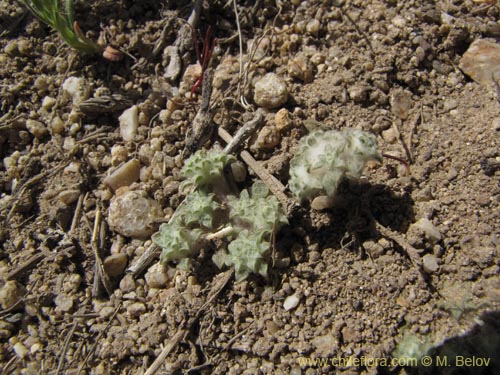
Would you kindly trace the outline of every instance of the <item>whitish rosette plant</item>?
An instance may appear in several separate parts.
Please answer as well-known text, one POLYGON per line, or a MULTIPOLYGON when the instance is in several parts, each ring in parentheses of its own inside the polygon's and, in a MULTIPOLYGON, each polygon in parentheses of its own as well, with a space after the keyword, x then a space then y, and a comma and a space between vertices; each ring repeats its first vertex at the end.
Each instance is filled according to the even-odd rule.
POLYGON ((321 195, 332 197, 336 194, 340 181, 345 178, 356 180, 360 178, 366 163, 371 160, 382 162, 382 155, 378 152, 375 136, 364 131, 352 129, 347 129, 342 131, 315 131, 300 140, 296 153, 290 163, 290 173, 289 188, 296 196, 302 200, 312 199, 321 195))

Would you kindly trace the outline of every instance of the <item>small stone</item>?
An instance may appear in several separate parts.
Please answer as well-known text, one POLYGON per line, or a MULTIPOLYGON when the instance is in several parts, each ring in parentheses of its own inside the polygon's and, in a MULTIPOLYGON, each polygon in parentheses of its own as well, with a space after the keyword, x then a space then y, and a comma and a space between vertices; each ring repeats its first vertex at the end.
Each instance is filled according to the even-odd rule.
POLYGON ((422 265, 425 272, 429 273, 433 273, 437 271, 439 267, 437 262, 437 258, 432 254, 426 254, 422 259, 422 265))
POLYGON ((314 76, 313 72, 312 67, 308 59, 304 56, 297 56, 297 57, 290 59, 288 63, 288 74, 292 77, 300 80, 306 83, 311 82, 314 76))
POLYGON ((56 297, 54 301, 56 305, 61 311, 66 312, 70 311, 73 307, 74 303, 74 301, 73 297, 63 293, 61 293, 56 297))
POLYGON ((278 130, 278 131, 282 132, 286 130, 292 125, 292 121, 290 112, 286 108, 282 108, 276 113, 274 117, 275 125, 278 130))
POLYGON ((128 293, 133 291, 137 288, 136 287, 135 281, 133 276, 131 273, 127 273, 121 280, 119 285, 120 289, 123 293, 128 293))
POLYGON ((459 62, 459 66, 465 74, 471 77, 475 81, 485 88, 490 88, 494 87, 494 82, 500 78, 500 45, 483 39, 479 39, 472 43, 459 62))
POLYGON ((28 39, 23 38, 18 41, 18 49, 20 54, 24 56, 29 56, 33 51, 33 46, 32 42, 28 39))
POLYGON ((11 280, 6 282, 0 290, 0 303, 1 307, 5 310, 12 307, 22 299, 24 292, 24 288, 15 281, 11 280))
POLYGON ((437 229, 431 221, 425 218, 422 218, 412 225, 419 228, 424 232, 425 236, 426 239, 433 245, 440 241, 442 238, 440 231, 437 229))
POLYGON ((492 123, 492 126, 493 130, 498 131, 500 131, 500 119, 499 117, 495 117, 492 123))
POLYGON ((137 303, 133 303, 127 307, 127 313, 132 317, 137 317, 145 313, 146 311, 146 307, 144 303, 140 302, 135 302, 137 303))
POLYGON ((331 208, 332 207, 334 203, 334 199, 332 197, 326 196, 318 196, 313 199, 311 203, 311 208, 319 211, 331 208))
POLYGON ((382 137, 386 143, 391 144, 396 143, 397 139, 397 135, 395 129, 393 128, 389 128, 389 129, 382 131, 382 137))
POLYGON ((62 87, 63 91, 72 101, 74 105, 78 105, 89 97, 89 89, 86 84, 84 78, 71 76, 66 79, 63 83, 62 87))
MULTIPOLYGON (((179 93, 182 95, 191 95, 191 91, 196 82, 200 77, 202 73, 202 69, 200 64, 191 64, 193 65, 188 65, 186 69, 182 79, 179 86, 179 93)), ((198 88, 201 89, 201 86, 198 88)))
POLYGON ((115 191, 119 188, 124 186, 128 186, 139 179, 140 173, 140 162, 136 159, 131 159, 116 170, 104 179, 103 183, 107 186, 112 190, 115 191))
POLYGON ((46 126, 41 122, 36 120, 30 119, 29 118, 26 122, 26 127, 31 134, 36 138, 43 138, 48 132, 48 130, 46 126))
POLYGON ((391 108, 391 112, 398 117, 403 120, 407 119, 409 115, 409 111, 411 110, 413 104, 412 100, 411 93, 402 89, 398 88, 391 91, 389 101, 391 108))
POLYGON ((292 294, 286 298, 283 304, 284 309, 287 311, 289 311, 293 309, 299 305, 300 299, 296 294, 292 294))
POLYGON ((23 343, 19 342, 18 342, 13 345, 13 349, 15 353, 18 358, 22 359, 26 358, 29 354, 29 350, 23 343))
POLYGON ((71 273, 64 281, 63 286, 63 290, 67 293, 76 293, 81 284, 82 280, 82 279, 81 275, 76 273, 71 273))
POLYGON ((108 223, 111 229, 126 237, 141 238, 149 238, 158 228, 160 219, 164 216, 159 204, 147 196, 146 192, 142 191, 128 191, 123 194, 115 197, 111 201, 108 213, 108 223))
POLYGON ((51 120, 50 127, 52 134, 61 134, 64 130, 64 123, 62 119, 58 116, 56 116, 51 120))
POLYGON ((317 35, 320 29, 321 23, 320 25, 320 21, 316 19, 312 19, 307 23, 306 28, 307 33, 311 35, 317 35))
POLYGON ((285 104, 288 98, 288 89, 283 79, 274 73, 268 73, 255 83, 254 92, 254 101, 258 106, 269 109, 273 109, 281 106, 285 104))
POLYGON ((330 357, 334 355, 338 350, 339 342, 337 338, 331 334, 325 334, 327 335, 317 336, 312 339, 312 344, 316 349, 315 354, 320 357, 330 357))
POLYGON ((122 145, 114 145, 111 149, 111 165, 116 166, 126 161, 126 160, 128 156, 128 151, 126 147, 122 145))
POLYGON ((278 145, 279 145, 281 138, 279 133, 276 127, 272 126, 264 126, 259 132, 257 137, 250 147, 251 151, 257 151, 262 149, 264 150, 268 150, 272 149, 278 145))
POLYGON ((122 138, 125 142, 129 142, 133 140, 136 134, 139 124, 139 114, 138 107, 135 105, 126 110, 119 116, 120 130, 120 134, 122 138))
POLYGON ((148 272, 145 274, 145 278, 146 282, 150 288, 165 288, 169 280, 168 274, 166 269, 161 263, 157 263, 149 268, 148 272))
POLYGON ((58 196, 59 200, 64 204, 68 206, 72 204, 77 201, 80 195, 80 190, 76 189, 72 189, 68 190, 65 190, 59 193, 58 196))
POLYGON ((108 276, 112 277, 116 277, 122 275, 125 270, 128 260, 127 255, 123 253, 119 253, 117 254, 113 254, 105 258, 103 262, 105 272, 108 276))
POLYGON ((348 93, 350 98, 356 103, 361 103, 365 102, 368 98, 369 92, 369 88, 367 85, 361 84, 356 84, 350 87, 349 86, 348 93))
POLYGON ((57 103, 57 100, 55 98, 48 96, 47 96, 43 98, 42 103, 42 108, 48 111, 57 103))
POLYGON ((240 183, 245 181, 247 176, 247 170, 245 166, 245 164, 240 161, 236 161, 232 163, 231 162, 230 168, 235 182, 240 183))

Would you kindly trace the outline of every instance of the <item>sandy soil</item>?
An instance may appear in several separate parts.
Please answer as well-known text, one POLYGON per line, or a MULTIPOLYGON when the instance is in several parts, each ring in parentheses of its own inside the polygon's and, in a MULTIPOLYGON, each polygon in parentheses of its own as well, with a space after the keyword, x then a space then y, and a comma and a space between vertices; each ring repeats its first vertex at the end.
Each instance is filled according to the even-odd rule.
MULTIPOLYGON (((158 368, 157 374, 256 374, 493 373, 498 370, 500 293, 499 227, 500 178, 500 108, 496 91, 473 81, 459 69, 460 59, 474 40, 500 38, 499 7, 495 2, 463 0, 237 1, 243 50, 241 61, 237 24, 232 1, 206 1, 196 31, 201 46, 210 24, 218 42, 211 66, 216 71, 211 102, 215 124, 233 134, 256 114, 252 83, 271 71, 285 80, 289 94, 286 104, 265 111, 264 126, 257 139, 244 147, 286 186, 289 162, 299 138, 316 128, 337 129, 358 128, 375 134, 381 151, 408 160, 410 168, 387 158, 382 165, 370 165, 361 181, 342 184, 343 206, 316 212, 307 204, 277 236, 268 280, 256 275, 237 283, 229 270, 218 271, 210 259, 218 245, 216 241, 194 258, 189 271, 151 264, 144 273, 127 271, 151 245, 149 238, 130 238, 108 227, 110 202, 125 190, 140 190, 161 206, 162 221, 168 220, 184 197, 178 190, 186 137, 200 103, 200 90, 189 100, 197 69, 185 67, 198 61, 191 43, 181 56, 181 77, 171 79, 171 50, 192 9, 191 1, 110 1, 76 2, 75 17, 90 38, 104 40, 128 54, 121 61, 110 62, 97 55, 83 55, 65 45, 59 35, 26 12, 17 2, 0 1, 0 221, 0 370, 5 374, 145 374, 162 352, 169 352, 158 368), (140 161, 140 176, 116 193, 102 181, 119 166, 132 159, 140 161), (139 126, 132 140, 124 141, 118 118, 132 104, 137 106, 139 126), (434 367, 421 361, 415 366, 403 366, 390 358, 416 357, 428 352, 434 367), (108 291, 94 287, 96 261, 109 277, 108 291), (82 78, 80 92, 71 98, 62 87, 69 77, 82 78), (95 221, 102 214, 98 238, 93 238, 95 221), (279 111, 287 117, 284 124, 274 116, 279 111)), ((226 145, 215 133, 203 147, 226 145)), ((239 187, 246 188, 258 178, 251 171, 239 187)))

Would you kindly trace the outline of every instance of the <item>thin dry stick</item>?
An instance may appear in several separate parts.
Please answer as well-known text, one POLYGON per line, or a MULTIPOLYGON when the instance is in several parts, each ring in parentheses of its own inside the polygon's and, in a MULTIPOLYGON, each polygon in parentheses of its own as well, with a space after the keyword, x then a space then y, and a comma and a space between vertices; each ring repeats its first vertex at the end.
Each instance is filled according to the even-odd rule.
POLYGON ((255 133, 257 129, 262 123, 264 118, 262 110, 259 108, 255 113, 255 117, 250 121, 249 121, 243 125, 229 143, 228 142, 225 148, 224 147, 224 152, 229 154, 234 152, 244 142, 255 133))
POLYGON ((131 272, 134 277, 136 277, 141 274, 152 262, 156 260, 159 255, 160 255, 161 251, 158 246, 156 246, 153 242, 145 251, 136 262, 127 269, 127 272, 131 272))
POLYGON ((90 358, 93 354, 98 343, 100 343, 100 340, 109 327, 116 316, 121 306, 121 305, 122 304, 118 305, 110 319, 107 324, 97 337, 94 343, 87 354, 87 355, 84 360, 81 364, 76 373, 76 375, 80 374, 90 358))
MULTIPOLYGON (((23 184, 21 188, 15 193, 14 203, 5 219, 5 224, 8 224, 11 216, 16 209, 20 198, 28 188, 33 185, 46 178, 48 178, 59 172, 59 171, 65 167, 65 165, 61 165, 53 170, 44 172, 37 175, 31 178, 23 184)), ((6 207, 2 207, 3 210, 6 207)))
POLYGON ((93 288, 92 292, 93 296, 98 297, 103 294, 102 288, 103 286, 109 296, 112 294, 112 289, 110 281, 104 269, 103 263, 100 254, 100 250, 99 243, 101 227, 101 212, 99 208, 97 208, 95 215, 94 227, 91 241, 91 245, 93 250, 95 259, 94 270, 94 281, 93 288))
POLYGON ((190 318, 187 322, 181 325, 177 332, 169 341, 169 342, 148 369, 144 375, 152 375, 156 373, 167 357, 170 353, 187 335, 192 327, 209 306, 210 306, 231 279, 234 273, 234 269, 230 269, 222 274, 221 273, 215 281, 214 279, 214 284, 206 301, 197 311, 194 316, 190 318))
POLYGON ((394 120, 396 121, 392 121, 392 124, 397 136, 397 137, 401 144, 405 152, 407 160, 409 160, 411 164, 411 161, 412 159, 411 154, 407 145, 404 140, 402 135, 399 129, 399 127, 397 123, 398 120, 394 120))
POLYGON ((77 326, 78 322, 79 321, 75 320, 72 325, 70 332, 67 335, 64 342, 63 347, 60 354, 58 364, 55 375, 58 375, 62 369, 64 362, 65 356, 70 343, 77 326))
POLYGON ((84 195, 80 194, 78 199, 77 206, 76 206, 70 229, 68 233, 68 237, 71 237, 74 233, 79 220, 83 202, 85 197, 87 197, 88 193, 84 195))
POLYGON ((409 135, 408 140, 408 145, 410 157, 409 161, 412 165, 414 161, 413 154, 413 136, 415 135, 417 126, 419 123, 422 124, 424 123, 423 106, 422 102, 421 104, 420 102, 420 109, 419 114, 417 114, 412 124, 409 135))
MULTIPOLYGON (((295 200, 288 197, 284 192, 286 188, 279 180, 272 175, 254 159, 248 151, 244 150, 239 153, 242 159, 255 173, 266 185, 269 189, 276 197, 283 207, 288 216, 292 216, 294 212, 299 205, 295 200)), ((231 142, 233 138, 227 131, 219 127, 218 132, 219 136, 227 143, 231 142)))
POLYGON ((422 270, 422 261, 420 256, 418 250, 413 247, 403 236, 380 224, 377 220, 373 219, 375 224, 376 229, 385 237, 390 239, 399 245, 403 249, 419 272, 419 273, 423 279, 422 270))

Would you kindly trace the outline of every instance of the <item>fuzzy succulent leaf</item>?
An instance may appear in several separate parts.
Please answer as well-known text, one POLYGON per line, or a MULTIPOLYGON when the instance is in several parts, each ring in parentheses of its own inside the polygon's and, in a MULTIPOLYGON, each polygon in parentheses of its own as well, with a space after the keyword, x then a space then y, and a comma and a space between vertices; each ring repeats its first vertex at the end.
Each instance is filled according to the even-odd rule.
POLYGON ((215 211, 220 208, 220 204, 214 200, 214 194, 210 194, 203 191, 194 191, 187 197, 184 205, 179 213, 185 225, 190 227, 197 226, 202 226, 203 228, 212 229, 213 225, 213 220, 215 211))
POLYGON ((221 150, 208 150, 201 149, 187 159, 184 166, 181 171, 181 175, 187 180, 183 182, 183 186, 189 185, 193 185, 197 187, 205 186, 209 186, 213 184, 218 180, 222 179, 223 168, 231 161, 235 160, 233 156, 225 153, 221 150))
POLYGON ((180 220, 174 220, 173 222, 166 224, 162 224, 159 229, 152 237, 153 242, 163 250, 160 256, 161 263, 165 263, 171 261, 178 261, 188 257, 197 251, 199 242, 202 232, 200 229, 189 230, 181 225, 180 220))
POLYGON ((290 174, 289 189, 302 200, 313 198, 320 195, 334 196, 340 181, 344 178, 359 179, 366 162, 370 160, 382 161, 382 157, 378 151, 375 136, 369 133, 353 129, 347 129, 342 131, 315 131, 303 138, 299 143, 296 154, 290 163, 290 174))
POLYGON ((240 194, 239 198, 229 197, 230 214, 230 218, 237 228, 239 226, 247 229, 251 229, 255 231, 261 231, 269 236, 273 229, 278 230, 284 225, 288 223, 287 219, 278 201, 273 195, 269 195, 269 191, 262 182, 255 182, 251 189, 251 196, 247 190, 243 190, 240 194))
POLYGON ((226 265, 235 267, 235 276, 237 281, 243 280, 251 273, 258 273, 265 277, 267 276, 267 262, 265 258, 269 250, 269 242, 265 241, 263 232, 251 232, 244 230, 239 233, 237 238, 228 245, 228 253, 225 262, 226 265))

